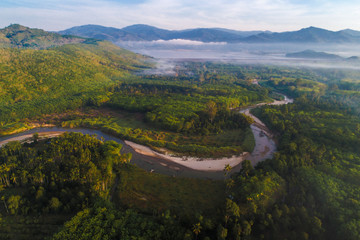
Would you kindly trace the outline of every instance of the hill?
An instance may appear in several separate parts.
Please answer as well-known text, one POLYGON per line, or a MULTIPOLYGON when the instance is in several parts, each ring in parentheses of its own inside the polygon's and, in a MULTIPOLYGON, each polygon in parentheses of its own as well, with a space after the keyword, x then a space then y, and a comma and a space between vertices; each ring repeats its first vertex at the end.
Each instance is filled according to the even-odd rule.
POLYGON ((334 60, 338 60, 350 62, 357 62, 359 61, 359 57, 357 56, 353 56, 346 58, 340 56, 335 54, 331 54, 324 52, 318 52, 311 50, 306 50, 304 51, 292 53, 287 53, 285 56, 289 58, 295 58, 314 59, 321 59, 334 60))
POLYGON ((293 58, 305 58, 322 59, 343 59, 343 58, 337 55, 323 52, 318 52, 311 50, 307 50, 303 51, 294 53, 290 53, 286 54, 286 57, 293 58))
POLYGON ((61 34, 69 35, 73 35, 82 37, 99 39, 102 40, 106 40, 114 42, 118 41, 118 39, 122 39, 124 41, 138 41, 143 40, 143 39, 133 34, 120 29, 108 27, 105 27, 97 25, 85 25, 83 26, 75 27, 62 31, 58 32, 61 34))
POLYGON ((360 32, 358 31, 348 29, 336 32, 314 27, 304 28, 298 31, 274 33, 267 31, 241 31, 219 28, 199 28, 183 30, 170 30, 162 29, 147 25, 138 24, 119 29, 106 27, 95 25, 88 25, 75 27, 59 32, 61 34, 69 34, 78 36, 109 40, 113 42, 126 41, 143 41, 166 40, 178 39, 193 40, 205 42, 221 42, 234 43, 238 42, 257 43, 283 43, 281 42, 295 43, 360 43, 360 32))
MULTIPOLYGON (((123 49, 109 42, 96 40, 80 39, 83 43, 68 44, 59 37, 57 41, 51 42, 49 37, 53 36, 57 38, 60 34, 53 34, 40 30, 18 27, 28 33, 35 32, 41 33, 26 41, 39 43, 36 48, 61 44, 60 46, 39 50, 18 44, 16 49, 12 43, 8 48, 0 48, 0 121, 2 125, 20 119, 52 112, 60 112, 70 108, 75 108, 87 104, 90 99, 102 94, 105 88, 120 81, 130 77, 132 72, 147 66, 145 62, 146 58, 142 56, 123 49), (41 34, 46 41, 40 44, 38 40, 41 34)), ((80 38, 69 38, 77 40, 80 38)))
POLYGON ((13 24, 0 30, 0 47, 24 48, 39 49, 45 49, 50 47, 59 46, 66 44, 75 43, 80 43, 85 41, 85 39, 73 36, 63 36, 59 34, 47 32, 43 30, 39 29, 33 29, 17 24, 13 24))

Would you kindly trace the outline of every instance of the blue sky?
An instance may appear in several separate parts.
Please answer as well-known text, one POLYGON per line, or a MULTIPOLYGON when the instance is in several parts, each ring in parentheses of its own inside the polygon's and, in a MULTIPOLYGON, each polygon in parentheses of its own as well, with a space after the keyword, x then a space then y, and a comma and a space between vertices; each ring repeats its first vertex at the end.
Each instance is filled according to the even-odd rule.
POLYGON ((289 31, 296 30, 310 26, 314 26, 334 30, 339 30, 348 28, 360 30, 360 0, 354 0, 76 0, 0 0, 0 28, 5 27, 12 23, 18 23, 26 26, 40 28, 47 30, 62 30, 74 26, 89 24, 96 24, 120 28, 130 25, 140 23, 170 29, 182 29, 200 27, 220 27, 241 30, 256 30, 289 31))

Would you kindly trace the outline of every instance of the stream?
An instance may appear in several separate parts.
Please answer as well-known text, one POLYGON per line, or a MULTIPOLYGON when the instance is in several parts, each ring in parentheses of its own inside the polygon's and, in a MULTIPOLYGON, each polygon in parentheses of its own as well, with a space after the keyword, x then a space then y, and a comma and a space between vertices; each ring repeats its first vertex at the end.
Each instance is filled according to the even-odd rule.
MULTIPOLYGON (((132 155, 131 163, 136 165, 141 168, 151 172, 159 173, 177 177, 207 178, 210 179, 224 179, 224 175, 223 171, 203 171, 195 170, 162 158, 144 155, 137 152, 122 140, 116 137, 109 135, 98 130, 79 128, 75 128, 71 129, 58 127, 53 127, 51 128, 36 128, 20 133, 4 137, 0 137, 0 147, 2 142, 10 140, 17 140, 22 137, 36 133, 63 132, 79 132, 83 134, 95 135, 98 139, 111 140, 115 141, 123 145, 121 152, 124 153, 131 153, 132 155)), ((270 132, 263 122, 250 113, 251 108, 252 109, 266 104, 262 103, 241 110, 240 112, 252 117, 255 121, 251 126, 251 129, 254 135, 255 141, 255 146, 253 152, 246 157, 246 159, 251 161, 254 167, 259 162, 272 157, 274 152, 276 152, 276 145, 270 132)), ((283 94, 285 100, 275 101, 268 105, 279 105, 291 103, 294 101, 289 98, 283 94)), ((242 165, 240 164, 233 168, 232 172, 238 171, 242 165)))

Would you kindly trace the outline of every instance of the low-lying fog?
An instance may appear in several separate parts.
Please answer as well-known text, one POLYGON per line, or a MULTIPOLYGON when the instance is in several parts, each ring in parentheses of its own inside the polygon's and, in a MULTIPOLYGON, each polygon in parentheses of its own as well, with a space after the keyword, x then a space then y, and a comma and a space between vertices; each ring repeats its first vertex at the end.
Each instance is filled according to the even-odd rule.
POLYGON ((309 59, 289 58, 285 56, 288 53, 300 52, 306 50, 313 50, 319 52, 325 52, 331 54, 335 54, 341 57, 346 58, 354 56, 360 56, 360 50, 359 45, 311 44, 291 44, 287 43, 283 44, 276 43, 272 44, 254 44, 238 43, 234 44, 226 43, 208 43, 186 40, 172 40, 168 41, 161 40, 149 42, 119 42, 118 45, 135 52, 153 57, 160 60, 159 67, 165 67, 167 61, 182 61, 186 60, 199 61, 218 61, 243 64, 262 64, 283 65, 298 66, 321 67, 360 69, 360 60, 352 61, 328 59, 309 59))

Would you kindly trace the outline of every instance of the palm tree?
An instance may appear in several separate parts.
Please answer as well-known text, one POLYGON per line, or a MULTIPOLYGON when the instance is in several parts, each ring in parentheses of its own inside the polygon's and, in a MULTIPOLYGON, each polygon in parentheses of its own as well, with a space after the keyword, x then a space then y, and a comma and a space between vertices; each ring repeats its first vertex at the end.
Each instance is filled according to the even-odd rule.
POLYGON ((9 174, 8 174, 10 171, 10 167, 5 164, 2 164, 0 167, 1 167, 0 169, 0 173, 3 173, 1 174, 2 176, 2 182, 8 186, 8 187, 10 186, 9 179, 9 174))
POLYGON ((16 177, 15 173, 12 173, 11 177, 11 181, 16 185, 17 185, 17 180, 16 182, 17 178, 17 175, 16 177))
POLYGON ((196 236, 196 240, 197 238, 199 233, 200 233, 202 228, 200 222, 198 223, 193 225, 193 231, 196 236))
POLYGON ((226 164, 224 168, 225 176, 232 170, 232 167, 228 164, 226 164))
POLYGON ((21 184, 23 185, 27 183, 27 179, 28 173, 27 171, 23 169, 21 172, 21 184))

